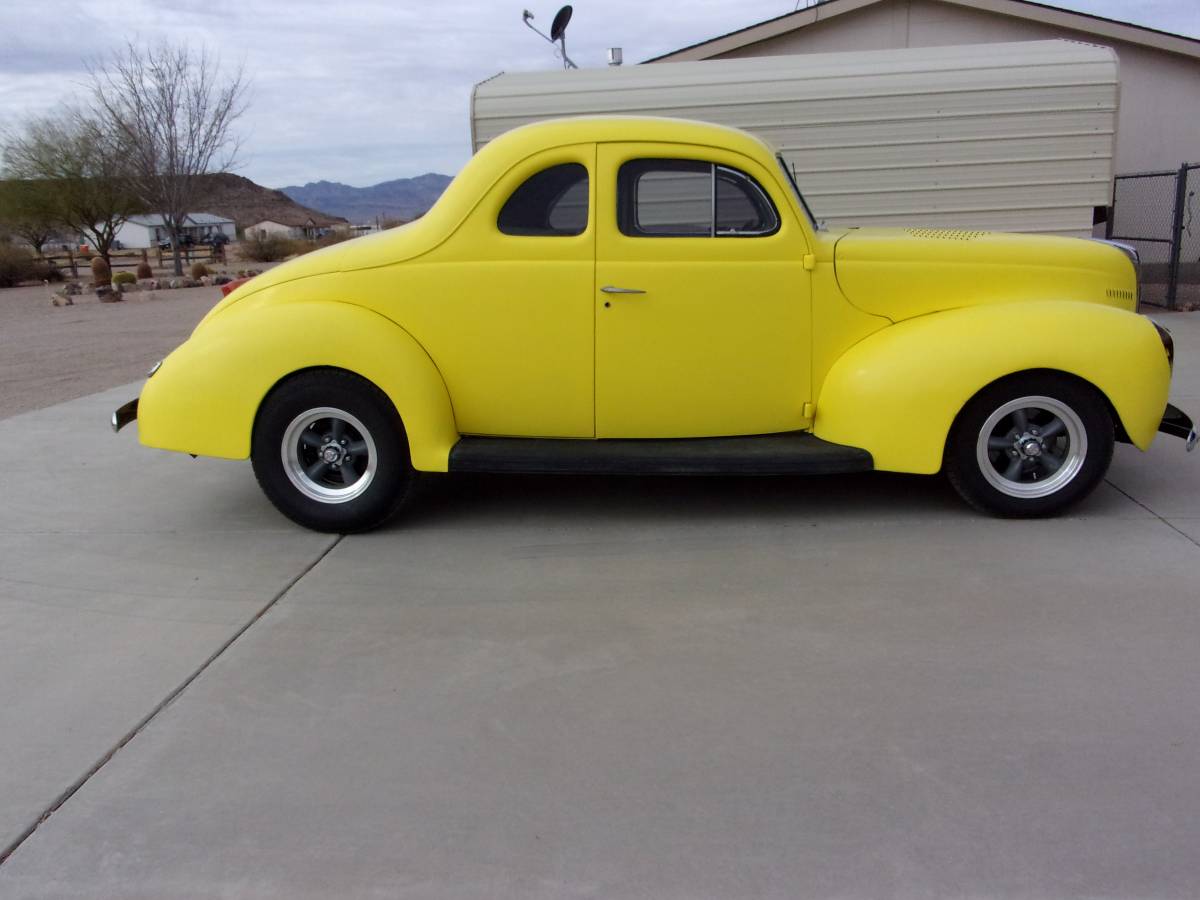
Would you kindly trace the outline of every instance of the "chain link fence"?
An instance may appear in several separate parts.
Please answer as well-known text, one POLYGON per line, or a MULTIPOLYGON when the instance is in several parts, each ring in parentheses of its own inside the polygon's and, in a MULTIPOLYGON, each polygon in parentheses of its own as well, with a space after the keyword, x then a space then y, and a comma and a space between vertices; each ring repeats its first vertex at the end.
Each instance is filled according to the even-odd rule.
POLYGON ((1139 251, 1143 303, 1166 308, 1200 308, 1200 197, 1200 164, 1184 164, 1178 170, 1120 175, 1114 179, 1113 207, 1106 226, 1106 237, 1134 245, 1139 251))

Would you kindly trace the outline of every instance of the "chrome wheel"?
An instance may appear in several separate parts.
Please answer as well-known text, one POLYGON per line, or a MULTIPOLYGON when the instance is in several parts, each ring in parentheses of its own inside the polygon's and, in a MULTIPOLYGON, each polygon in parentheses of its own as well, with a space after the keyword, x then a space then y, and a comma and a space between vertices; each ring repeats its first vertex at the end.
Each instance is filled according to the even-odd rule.
POLYGON ((355 416, 343 410, 332 407, 319 407, 307 410, 294 418, 284 431, 280 448, 284 471, 294 487, 309 499, 328 504, 346 503, 364 493, 375 477, 378 459, 375 441, 366 426, 355 416))
POLYGON ((1044 396, 1023 396, 1005 403, 987 418, 979 432, 976 445, 976 456, 980 471, 987 483, 1005 495, 1018 498, 1035 498, 1046 497, 1059 491, 1075 478, 1087 457, 1087 431, 1081 418, 1072 408, 1053 398, 1044 396))

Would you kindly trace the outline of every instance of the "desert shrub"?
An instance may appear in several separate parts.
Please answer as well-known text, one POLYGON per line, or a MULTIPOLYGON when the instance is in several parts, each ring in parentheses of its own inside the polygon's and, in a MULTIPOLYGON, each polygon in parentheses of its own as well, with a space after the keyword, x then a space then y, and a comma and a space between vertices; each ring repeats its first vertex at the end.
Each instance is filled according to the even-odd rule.
POLYGON ((197 280, 209 274, 209 271, 203 263, 199 262, 194 262, 190 268, 190 276, 193 280, 197 280))
POLYGON ((279 235, 267 234, 253 236, 244 241, 241 246, 240 251, 243 258, 255 261, 266 262, 281 260, 298 251, 292 240, 279 235))
POLYGON ((136 274, 136 278, 140 280, 153 278, 153 270, 147 261, 142 261, 137 265, 136 274))
POLYGON ((111 282, 112 274, 109 266, 102 257, 96 256, 91 260, 92 282, 94 286, 108 286, 111 282))
POLYGON ((353 238, 355 235, 346 229, 335 229, 322 236, 315 241, 316 247, 324 247, 333 245, 353 238))
POLYGON ((34 260, 31 268, 31 272, 30 276, 31 280, 51 282, 61 282, 65 279, 62 271, 53 262, 40 260, 34 260))
POLYGON ((138 280, 136 275, 131 272, 126 271, 114 273, 111 280, 114 285, 121 284, 133 284, 138 280))
POLYGON ((31 280, 35 275, 35 262, 31 253, 25 248, 6 242, 0 244, 0 287, 13 287, 26 280, 31 280))

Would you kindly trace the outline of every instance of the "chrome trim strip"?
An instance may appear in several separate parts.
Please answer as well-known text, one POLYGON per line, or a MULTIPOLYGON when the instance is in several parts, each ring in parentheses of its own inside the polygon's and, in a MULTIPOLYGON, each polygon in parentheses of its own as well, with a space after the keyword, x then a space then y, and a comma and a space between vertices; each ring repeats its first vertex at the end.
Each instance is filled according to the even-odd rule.
POLYGON ((1137 248, 1133 245, 1122 242, 1109 239, 1095 238, 1090 238, 1090 240, 1117 248, 1123 251, 1130 259, 1136 267, 1140 265, 1140 254, 1137 248))

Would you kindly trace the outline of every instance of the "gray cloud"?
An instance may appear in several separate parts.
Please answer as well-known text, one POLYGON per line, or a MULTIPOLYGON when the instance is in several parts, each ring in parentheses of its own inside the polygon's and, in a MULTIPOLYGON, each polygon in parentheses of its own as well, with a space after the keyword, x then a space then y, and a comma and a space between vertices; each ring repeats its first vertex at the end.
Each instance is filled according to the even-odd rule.
MULTIPOLYGON (((412 2, 408 0, 361 0, 339 5, 322 0, 188 0, 47 0, 38 7, 37 20, 57 23, 53 28, 30 27, 28 6, 0 5, 0 31, 10 43, 0 61, 0 120, 9 126, 79 92, 86 81, 85 61, 120 47, 126 39, 187 41, 214 49, 229 66, 243 65, 252 83, 250 109, 242 123, 244 146, 242 174, 275 187, 323 178, 361 185, 431 171, 455 173, 469 155, 468 101, 472 85, 502 70, 553 69, 560 65, 549 46, 520 24, 522 4, 530 6, 541 29, 547 30, 558 0, 412 2)), ((568 37, 568 51, 581 66, 602 65, 608 46, 622 46, 630 63, 792 11, 795 0, 692 0, 686 3, 655 3, 644 0, 577 1, 568 37)), ((1060 6, 1118 19, 1136 15, 1138 24, 1200 37, 1200 5, 1193 0, 1144 0, 1132 7, 1124 0, 1062 0, 1060 6)))

